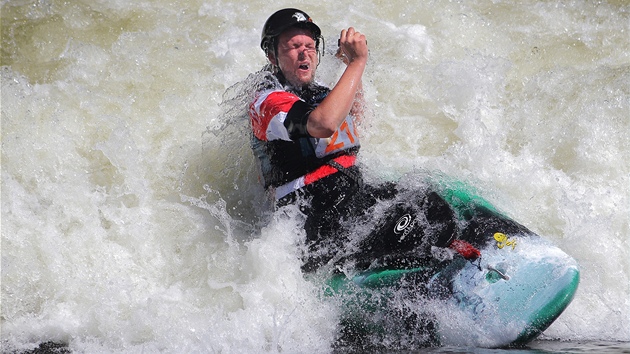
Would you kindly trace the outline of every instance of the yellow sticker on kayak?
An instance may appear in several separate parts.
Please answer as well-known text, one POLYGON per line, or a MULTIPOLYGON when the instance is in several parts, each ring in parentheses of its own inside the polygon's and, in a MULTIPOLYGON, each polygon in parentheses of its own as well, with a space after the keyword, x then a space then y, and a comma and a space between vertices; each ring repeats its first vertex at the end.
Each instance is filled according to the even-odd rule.
POLYGON ((494 233, 494 238, 497 242, 497 248, 502 249, 506 246, 511 246, 514 251, 515 248, 517 243, 515 238, 511 240, 508 237, 508 236, 502 233, 494 233))

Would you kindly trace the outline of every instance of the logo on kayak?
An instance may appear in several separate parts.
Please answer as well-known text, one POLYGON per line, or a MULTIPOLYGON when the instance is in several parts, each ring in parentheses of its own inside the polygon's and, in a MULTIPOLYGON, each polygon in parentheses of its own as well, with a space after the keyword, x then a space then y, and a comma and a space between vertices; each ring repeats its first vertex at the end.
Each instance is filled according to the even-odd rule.
POLYGON ((413 228, 414 224, 415 226, 416 221, 410 214, 406 214, 400 218, 397 222, 394 228, 394 233, 397 234, 402 234, 401 240, 405 238, 413 228))
POLYGON ((509 239, 508 236, 502 233, 494 233, 494 238, 497 242, 497 247, 502 250, 505 246, 512 247, 512 250, 514 250, 516 246, 517 242, 515 238, 513 239, 509 239))

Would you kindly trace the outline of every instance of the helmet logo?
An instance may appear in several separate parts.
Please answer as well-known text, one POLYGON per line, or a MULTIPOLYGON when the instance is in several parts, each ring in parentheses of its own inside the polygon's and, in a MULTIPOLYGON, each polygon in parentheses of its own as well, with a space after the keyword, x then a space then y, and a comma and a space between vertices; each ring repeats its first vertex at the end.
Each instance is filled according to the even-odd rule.
POLYGON ((306 16, 302 13, 301 12, 298 12, 294 13, 293 16, 291 16, 295 18, 297 22, 306 22, 307 20, 306 16))

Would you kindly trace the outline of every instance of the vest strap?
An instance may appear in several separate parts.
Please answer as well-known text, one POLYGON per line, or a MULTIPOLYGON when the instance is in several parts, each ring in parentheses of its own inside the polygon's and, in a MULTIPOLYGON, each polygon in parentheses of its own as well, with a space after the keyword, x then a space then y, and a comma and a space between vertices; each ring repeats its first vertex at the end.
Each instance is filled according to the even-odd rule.
POLYGON ((349 176, 355 180, 361 180, 359 178, 347 169, 356 164, 356 156, 352 155, 343 155, 329 161, 315 170, 304 175, 289 182, 275 188, 275 199, 278 200, 293 192, 298 190, 307 185, 329 176, 337 172, 341 172, 349 176))

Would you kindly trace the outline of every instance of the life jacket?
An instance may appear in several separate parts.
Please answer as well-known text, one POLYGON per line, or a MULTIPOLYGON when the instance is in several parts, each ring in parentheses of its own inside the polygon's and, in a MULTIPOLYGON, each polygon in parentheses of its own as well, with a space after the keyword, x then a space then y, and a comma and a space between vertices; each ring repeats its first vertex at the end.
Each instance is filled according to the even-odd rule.
POLYGON ((252 148, 260 163, 262 178, 265 188, 275 190, 275 198, 279 199, 304 186, 354 165, 359 147, 359 141, 352 116, 348 115, 335 133, 329 138, 313 138, 307 133, 306 124, 310 113, 329 93, 331 89, 315 83, 300 89, 282 86, 278 80, 277 84, 269 83, 262 85, 263 89, 257 92, 249 110, 252 128, 252 148))

